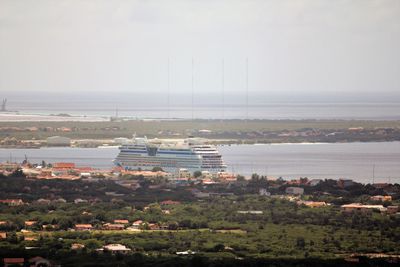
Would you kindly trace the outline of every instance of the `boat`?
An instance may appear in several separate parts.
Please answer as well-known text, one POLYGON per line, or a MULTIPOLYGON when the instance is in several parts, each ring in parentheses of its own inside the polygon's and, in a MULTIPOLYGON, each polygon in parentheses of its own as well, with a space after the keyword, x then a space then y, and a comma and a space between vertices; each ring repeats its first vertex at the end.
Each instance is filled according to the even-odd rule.
POLYGON ((160 168, 164 171, 177 174, 180 170, 184 169, 192 173, 196 171, 206 171, 213 173, 224 172, 227 166, 225 164, 215 145, 209 144, 207 140, 202 138, 196 138, 190 137, 182 140, 162 140, 156 139, 138 138, 134 136, 131 143, 121 145, 119 148, 120 152, 114 161, 115 164, 127 170, 151 170, 156 167, 160 168))

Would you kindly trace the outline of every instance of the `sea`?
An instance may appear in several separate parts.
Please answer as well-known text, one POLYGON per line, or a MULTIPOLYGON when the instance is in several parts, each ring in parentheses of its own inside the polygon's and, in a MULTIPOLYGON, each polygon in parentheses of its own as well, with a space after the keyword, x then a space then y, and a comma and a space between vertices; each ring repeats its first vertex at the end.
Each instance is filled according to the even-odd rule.
MULTIPOLYGON (((228 167, 228 171, 237 174, 248 176, 255 173, 273 178, 293 179, 301 177, 327 179, 334 179, 345 178, 364 183, 383 182, 400 183, 400 142, 371 142, 367 143, 311 143, 289 144, 229 145, 217 146, 228 167)), ((43 160, 48 163, 61 162, 74 162, 79 166, 90 166, 100 169, 108 169, 114 166, 112 160, 118 155, 118 147, 92 148, 71 148, 55 147, 53 148, 27 149, 0 149, 0 162, 9 161, 22 162, 26 156, 31 163, 39 163, 43 160)))
MULTIPOLYGON (((298 94, 278 96, 266 93, 251 93, 247 96, 237 93, 223 96, 218 93, 206 93, 197 92, 193 95, 187 94, 172 94, 168 96, 165 92, 151 93, 104 93, 100 92, 84 93, 50 93, 46 92, 38 93, 27 92, 23 94, 9 92, 0 96, 8 99, 7 110, 16 111, 22 115, 38 115, 42 116, 64 114, 80 117, 85 121, 94 120, 94 121, 105 120, 115 116, 130 119, 239 119, 302 120, 306 119, 375 120, 400 120, 400 94, 386 95, 382 94, 374 95, 354 95, 346 96, 342 94, 322 95, 310 95, 298 94)), ((13 120, 10 116, 4 117, 0 116, 0 121, 13 120)), ((41 120, 61 120, 55 116, 41 120)), ((22 117, 18 119, 37 120, 31 117, 22 117)))
MULTIPOLYGON (((115 116, 128 119, 229 119, 316 120, 324 119, 335 120, 400 120, 400 94, 361 94, 347 95, 343 93, 323 94, 301 94, 275 95, 267 93, 255 93, 251 91, 246 96, 241 93, 222 95, 217 91, 205 94, 197 90, 192 95, 172 93, 168 95, 164 92, 133 93, 116 91, 112 93, 97 92, 75 93, 28 92, 22 93, 6 92, 2 97, 8 99, 7 108, 11 113, 0 113, 0 124, 5 121, 17 121, 28 120, 32 121, 59 120, 106 121, 115 116), (67 114, 73 117, 48 116, 48 115, 67 114)), ((348 178, 365 183, 383 181, 400 182, 400 142, 377 142, 373 143, 298 144, 242 145, 219 146, 219 149, 228 167, 228 171, 248 176, 254 173, 287 179, 302 177, 317 178, 348 178)), ((91 166, 102 169, 113 167, 112 161, 118 153, 118 148, 110 148, 52 148, 30 149, 0 149, 0 162, 9 160, 20 162, 26 157, 32 162, 37 163, 42 161, 51 162, 68 161, 83 166, 91 166)))

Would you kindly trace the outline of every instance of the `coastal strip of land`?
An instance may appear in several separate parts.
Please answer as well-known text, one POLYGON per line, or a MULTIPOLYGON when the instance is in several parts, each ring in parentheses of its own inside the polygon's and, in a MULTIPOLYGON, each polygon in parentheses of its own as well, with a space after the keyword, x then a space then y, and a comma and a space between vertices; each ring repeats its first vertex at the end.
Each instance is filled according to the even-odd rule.
POLYGON ((16 147, 45 146, 47 137, 60 136, 71 139, 72 143, 78 140, 85 140, 89 142, 78 142, 90 147, 106 144, 113 145, 113 139, 118 137, 131 138, 133 134, 150 138, 184 138, 188 136, 202 137, 212 140, 216 143, 298 143, 309 142, 313 143, 320 142, 332 143, 339 142, 361 142, 400 141, 400 121, 330 120, 122 120, 118 121, 14 121, 0 122, 0 147, 16 147))

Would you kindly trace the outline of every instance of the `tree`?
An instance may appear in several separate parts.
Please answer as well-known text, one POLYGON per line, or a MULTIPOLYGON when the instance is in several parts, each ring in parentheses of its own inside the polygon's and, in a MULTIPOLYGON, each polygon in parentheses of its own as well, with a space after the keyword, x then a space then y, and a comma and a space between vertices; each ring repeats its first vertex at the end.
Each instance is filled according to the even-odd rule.
POLYGON ((163 169, 161 167, 157 166, 155 167, 153 167, 152 172, 163 172, 163 169))
POLYGON ((194 177, 197 178, 201 176, 202 176, 202 175, 201 171, 195 171, 193 174, 194 177))

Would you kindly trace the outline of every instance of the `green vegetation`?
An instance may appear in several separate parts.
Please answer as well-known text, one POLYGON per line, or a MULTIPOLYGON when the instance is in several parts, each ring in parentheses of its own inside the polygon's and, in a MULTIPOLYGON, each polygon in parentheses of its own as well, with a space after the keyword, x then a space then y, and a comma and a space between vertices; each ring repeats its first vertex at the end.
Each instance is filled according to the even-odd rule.
POLYGON ((0 138, 11 136, 20 139, 44 139, 50 136, 57 135, 61 135, 76 139, 103 139, 119 137, 125 137, 130 138, 134 132, 140 136, 178 138, 193 134, 210 138, 221 139, 233 139, 256 140, 267 142, 289 142, 287 141, 300 142, 306 140, 335 141, 335 138, 341 141, 348 139, 352 139, 364 141, 375 140, 399 140, 400 136, 397 131, 400 127, 400 121, 368 121, 346 120, 251 120, 247 121, 241 120, 199 120, 189 121, 185 120, 169 121, 153 121, 131 120, 133 121, 111 122, 2 122, 0 133, 0 138), (357 127, 373 130, 377 128, 386 128, 395 129, 395 132, 391 131, 387 132, 375 132, 366 136, 364 134, 351 138, 353 133, 343 136, 326 138, 325 135, 338 130, 344 130, 357 127), (275 136, 276 132, 295 131, 315 131, 313 130, 323 131, 321 138, 305 138, 301 136, 287 137, 275 136), (207 133, 202 133, 198 131, 204 129, 212 131, 207 133), (72 131, 56 131, 64 127, 72 131), (23 130, 30 127, 37 127, 37 132, 31 129, 23 130))
MULTIPOLYGON (((47 180, 27 180, 16 172, 13 177, 0 177, 0 195, 2 199, 21 197, 30 205, 10 206, 0 203, 0 221, 8 222, 0 225, 0 231, 7 231, 7 238, 0 241, 0 257, 41 255, 67 266, 104 266, 112 263, 116 266, 131 266, 135 264, 146 266, 265 266, 269 264, 276 266, 317 266, 322 262, 328 266, 349 265, 343 259, 354 253, 383 253, 389 255, 400 255, 400 216, 384 214, 375 211, 368 213, 342 213, 339 206, 333 205, 316 208, 310 208, 279 196, 267 197, 249 193, 260 187, 268 187, 270 182, 256 175, 245 185, 228 189, 239 193, 223 197, 212 197, 200 200, 194 198, 187 188, 160 190, 143 189, 131 191, 110 181, 95 182, 47 180), (116 219, 127 219, 131 223, 137 220, 145 221, 145 225, 138 230, 103 230, 104 223, 111 223, 116 219), (99 254, 96 250, 107 244, 122 244, 133 250, 130 255, 99 254), (41 204, 34 201, 40 198, 54 199, 64 197, 69 202, 41 204), (91 224, 94 228, 90 231, 73 231, 74 224, 91 224), (76 204, 72 201, 77 197, 89 199, 89 202, 76 204), (73 243, 85 244, 84 249, 70 250, 73 243), (147 230, 149 224, 156 224, 165 230, 147 230), (194 255, 180 256, 175 252, 194 251, 194 255), (180 202, 167 205, 161 202, 167 199, 172 199, 180 202), (34 226, 25 226, 24 221, 38 221, 34 226), (106 195, 108 190, 121 195, 117 197, 106 195), (54 229, 44 230, 43 225, 53 225, 54 229), (237 211, 258 211, 258 213, 243 213, 237 211), (36 238, 36 240, 25 240, 27 236, 36 238), (24 233, 20 229, 27 229, 32 232, 24 233), (26 246, 37 249, 26 250, 26 246)), ((356 184, 340 191, 330 179, 307 189, 303 200, 338 200, 344 196, 349 200, 367 201, 367 195, 382 192, 368 185, 356 184), (318 195, 320 191, 331 192, 327 195, 318 195), (346 196, 347 192, 353 192, 354 196, 346 196)), ((383 263, 383 259, 371 260, 360 262, 369 266, 378 266, 383 263)), ((281 192, 286 187, 281 180, 274 183, 282 183, 275 193, 281 192)), ((207 189, 216 192, 229 192, 221 187, 207 189)), ((393 194, 393 204, 398 204, 399 196, 393 194)))

